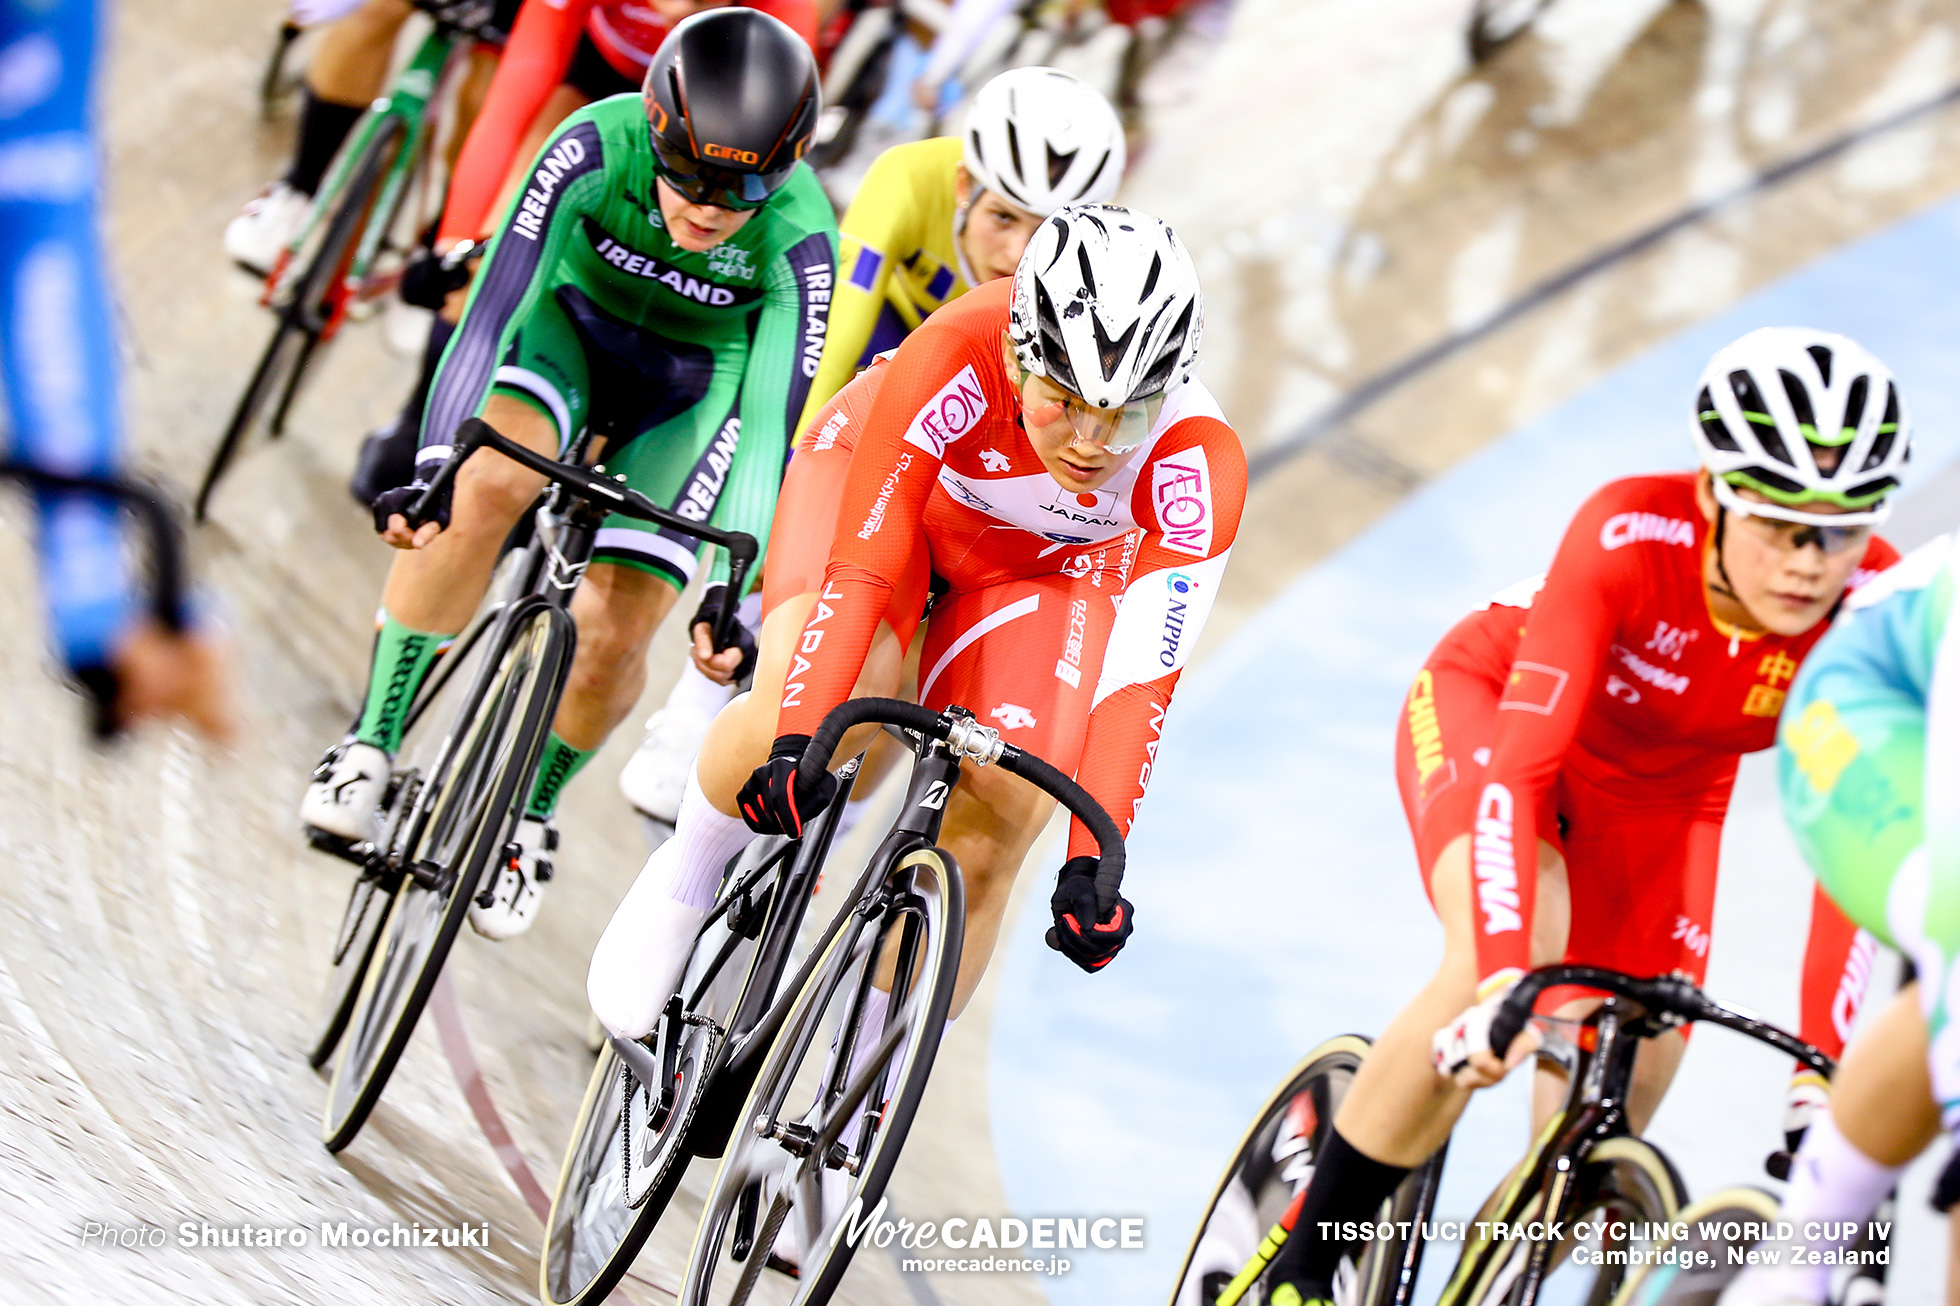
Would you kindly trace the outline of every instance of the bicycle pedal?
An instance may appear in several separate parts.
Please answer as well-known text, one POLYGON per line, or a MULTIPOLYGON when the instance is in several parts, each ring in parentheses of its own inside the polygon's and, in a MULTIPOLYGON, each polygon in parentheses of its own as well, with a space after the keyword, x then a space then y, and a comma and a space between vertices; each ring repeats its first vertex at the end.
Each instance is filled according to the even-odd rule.
POLYGON ((312 826, 306 826, 305 832, 309 845, 316 850, 360 866, 365 867, 376 851, 374 843, 364 840, 350 840, 312 826))

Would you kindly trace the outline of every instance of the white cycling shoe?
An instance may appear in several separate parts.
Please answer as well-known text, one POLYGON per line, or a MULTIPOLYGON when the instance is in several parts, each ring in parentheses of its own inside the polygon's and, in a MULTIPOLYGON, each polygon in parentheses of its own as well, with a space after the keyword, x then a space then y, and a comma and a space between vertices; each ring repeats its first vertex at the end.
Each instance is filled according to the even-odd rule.
POLYGON ((224 228, 223 241, 226 252, 239 265, 259 276, 267 275, 304 224, 312 203, 311 197, 295 190, 282 179, 271 183, 224 228))
POLYGON ((535 919, 544 886, 554 875, 553 861, 560 839, 554 822, 526 814, 519 820, 506 854, 486 875, 486 881, 469 908, 469 923, 478 934, 492 940, 505 940, 527 931, 535 919))
POLYGON ((391 774, 392 762, 385 750, 359 741, 346 741, 328 752, 314 772, 301 802, 300 817, 305 826, 351 842, 372 842, 379 836, 380 808, 391 774))
POLYGON ((673 826, 676 822, 687 781, 711 723, 733 693, 732 688, 716 685, 690 668, 683 675, 694 674, 708 690, 692 687, 685 693, 677 691, 647 722, 645 737, 619 776, 620 791, 636 809, 651 819, 673 826))

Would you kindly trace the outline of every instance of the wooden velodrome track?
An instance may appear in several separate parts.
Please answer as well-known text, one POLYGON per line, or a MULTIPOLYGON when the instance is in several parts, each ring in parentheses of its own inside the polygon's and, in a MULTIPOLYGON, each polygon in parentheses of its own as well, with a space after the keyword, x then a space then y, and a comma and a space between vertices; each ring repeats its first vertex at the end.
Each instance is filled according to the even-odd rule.
MULTIPOLYGON (((1223 32, 1162 79, 1126 200, 1170 219, 1197 251, 1208 289, 1205 373, 1262 467, 1211 642, 1430 476, 1650 345, 1785 272, 1960 190, 1960 113, 1937 101, 1960 80, 1960 0, 1557 1, 1536 33, 1478 72, 1461 55, 1462 0, 1239 0, 1223 32), (1444 340, 1456 343, 1343 424, 1312 431, 1316 413, 1444 340), (1535 297, 1534 290, 1632 241, 1636 247, 1535 297), (1910 109, 1917 116, 1836 148, 1859 130, 1910 109)), ((0 902, 0 1157, 12 1177, 0 1202, 0 1299, 263 1302, 531 1300, 540 1225, 466 1105, 439 1039, 419 1038, 360 1142, 337 1160, 317 1144, 322 1086, 299 1056, 346 873, 298 844, 292 810, 306 771, 352 712, 385 555, 340 487, 358 436, 391 413, 410 372, 365 325, 335 345, 283 447, 258 451, 228 480, 198 547, 201 577, 235 633, 250 728, 231 756, 155 732, 105 755, 82 744, 77 704, 46 675, 27 553, 17 528, 0 534, 11 630, 0 651, 10 691, 0 703, 0 822, 8 852, 0 902), (177 1249, 178 1223, 300 1225, 488 1222, 489 1247, 448 1251, 177 1249), (79 1246, 86 1222, 163 1227, 173 1246, 139 1250, 79 1246)), ((133 425, 140 464, 180 488, 194 479, 267 328, 250 285, 225 266, 220 227, 284 156, 290 124, 260 125, 252 94, 276 8, 265 0, 122 5, 108 90, 112 249, 125 309, 133 425)), ((584 958, 644 851, 612 781, 636 734, 629 727, 570 792, 562 876, 535 931, 501 948, 464 943, 453 967, 460 1031, 518 1154, 548 1186, 589 1065, 582 1043, 584 958)), ((1010 1214, 990 1152, 986 1065, 992 1003, 987 989, 955 1028, 893 1193, 896 1206, 1010 1214)), ((842 1297, 851 1302, 1037 1303, 1039 1282, 1015 1275, 953 1275, 908 1285, 879 1254, 862 1255, 842 1297)), ((633 1300, 670 1301, 685 1229, 658 1237, 633 1300)), ((650 700, 665 693, 676 646, 662 640, 650 700)))

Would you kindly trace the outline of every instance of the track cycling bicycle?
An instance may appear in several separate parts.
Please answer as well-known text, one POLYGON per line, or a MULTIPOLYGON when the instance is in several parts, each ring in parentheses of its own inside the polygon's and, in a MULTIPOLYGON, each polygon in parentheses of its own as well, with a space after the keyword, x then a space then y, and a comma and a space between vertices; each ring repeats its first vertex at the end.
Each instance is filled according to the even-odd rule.
POLYGON ((618 1284, 674 1194, 690 1156, 722 1157, 696 1233, 680 1298, 686 1306, 741 1306, 782 1296, 760 1282, 766 1270, 794 1273, 792 1302, 814 1306, 831 1300, 856 1249, 850 1219, 862 1228, 877 1212, 925 1087, 952 1000, 964 926, 964 882, 952 856, 935 845, 945 804, 963 763, 998 764, 1058 800, 1096 836, 1102 857, 1097 886, 1102 911, 1115 901, 1123 870, 1123 844, 1115 825, 1090 796, 1044 761, 1004 742, 962 707, 936 712, 896 699, 855 699, 829 713, 799 763, 807 780, 824 770, 847 729, 874 721, 909 731, 917 755, 898 819, 795 974, 789 978, 790 950, 857 766, 847 762, 839 795, 799 842, 775 841, 734 861, 698 938, 680 989, 653 1032, 640 1042, 612 1039, 596 1067, 558 1181, 541 1261, 541 1296, 551 1306, 599 1302, 618 1284), (882 1026, 865 1022, 868 992, 882 972, 891 985, 882 1026))
MULTIPOLYGON (((1632 1270, 1660 1249, 1688 1199, 1683 1181, 1664 1153, 1631 1133, 1625 1106, 1640 1042, 1694 1021, 1721 1025, 1781 1051, 1828 1076, 1834 1062, 1805 1042, 1743 1010, 1718 1002, 1679 977, 1638 978, 1596 967, 1556 965, 1533 971, 1511 991, 1493 1021, 1490 1045, 1500 1058, 1533 1015, 1533 1005, 1547 989, 1568 985, 1607 994, 1568 1040, 1553 1026, 1539 1055, 1565 1064, 1570 1078, 1564 1102, 1520 1162, 1468 1222, 1458 1262, 1439 1299, 1439 1306, 1534 1306, 1557 1270, 1556 1298, 1603 1306, 1616 1301, 1632 1270), (1571 1235, 1560 1239, 1491 1237, 1494 1228, 1556 1224, 1571 1235)), ((1285 1218, 1250 1250, 1240 1272, 1207 1297, 1202 1281, 1176 1300, 1230 1306, 1264 1300, 1258 1279, 1291 1229, 1285 1218)), ((1360 1279, 1362 1306, 1407 1303, 1415 1276, 1380 1273, 1360 1279)), ((1410 1220, 1409 1235, 1417 1239, 1432 1216, 1436 1184, 1427 1182, 1410 1201, 1398 1190, 1396 1220, 1410 1220)), ((1271 1101, 1218 1188, 1222 1195, 1248 1163, 1248 1151, 1275 1105, 1271 1101)), ((1216 1194, 1192 1247, 1195 1254, 1221 1216, 1231 1216, 1216 1194)), ((1362 1269, 1372 1255, 1396 1265, 1420 1258, 1403 1247, 1398 1257, 1383 1257, 1370 1247, 1363 1252, 1362 1269)), ((1176 1292, 1206 1266, 1188 1254, 1176 1292)), ((1295 1216, 1306 1181, 1302 1178, 1284 1213, 1295 1216)), ((1404 1188, 1422 1178, 1425 1166, 1411 1175, 1404 1188)), ((1357 1061, 1366 1047, 1350 1048, 1357 1061)))
POLYGON ((204 522, 215 488, 242 448, 261 428, 274 440, 282 435, 301 381, 320 347, 333 338, 349 315, 369 311, 396 285, 406 253, 440 208, 444 188, 434 147, 442 106, 449 101, 476 33, 493 16, 493 0, 416 0, 416 7, 431 15, 434 24, 389 86, 354 126, 318 189, 306 219, 266 278, 261 302, 275 313, 275 327, 211 457, 194 498, 193 517, 204 522))
MULTIPOLYGON (((312 845, 361 867, 333 943, 329 980, 308 1060, 317 1069, 336 1059, 323 1122, 324 1145, 337 1152, 353 1140, 377 1103, 418 1022, 473 899, 492 867, 519 854, 511 839, 565 686, 577 637, 569 607, 592 553, 599 527, 609 514, 626 515, 721 547, 729 554, 729 586, 741 593, 759 550, 753 537, 712 527, 661 508, 598 469, 578 466, 592 433, 580 437, 567 463, 532 452, 473 417, 458 427, 453 452, 406 515, 412 526, 427 519, 465 461, 482 449, 494 450, 549 479, 529 542, 505 555, 497 593, 436 667, 411 706, 405 745, 384 794, 380 837, 375 842, 349 842, 315 829, 312 845)), ((714 631, 718 647, 729 643, 731 612, 714 631)))

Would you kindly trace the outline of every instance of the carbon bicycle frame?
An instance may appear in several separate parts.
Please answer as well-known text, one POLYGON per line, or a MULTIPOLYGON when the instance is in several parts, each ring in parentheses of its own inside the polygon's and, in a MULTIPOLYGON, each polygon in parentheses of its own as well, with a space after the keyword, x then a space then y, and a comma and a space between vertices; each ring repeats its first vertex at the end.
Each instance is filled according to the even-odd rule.
MULTIPOLYGON (((781 883, 782 912, 774 913, 759 947, 759 953, 710 1077, 727 1076, 704 1100, 686 1145, 692 1154, 719 1157, 764 1060, 796 1001, 834 938, 854 915, 867 918, 883 909, 885 899, 896 889, 892 871, 909 852, 937 843, 946 797, 958 779, 959 762, 939 740, 928 740, 914 766, 901 815, 794 976, 785 984, 782 979, 811 889, 829 849, 830 830, 801 850, 781 883)), ((840 788, 838 804, 846 800, 849 788, 840 788)))

